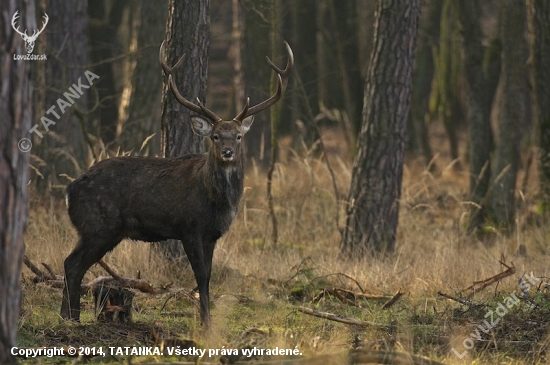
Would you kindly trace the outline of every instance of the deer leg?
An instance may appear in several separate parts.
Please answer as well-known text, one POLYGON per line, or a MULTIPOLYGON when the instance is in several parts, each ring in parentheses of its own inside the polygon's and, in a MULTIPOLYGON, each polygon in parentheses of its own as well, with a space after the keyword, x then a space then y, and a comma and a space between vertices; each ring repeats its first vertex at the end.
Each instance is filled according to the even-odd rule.
POLYGON ((198 287, 200 299, 200 313, 201 321, 205 327, 209 327, 210 323, 209 300, 209 294, 208 271, 205 261, 204 252, 202 246, 202 240, 198 239, 193 240, 183 239, 182 241, 187 255, 191 264, 198 287))
POLYGON ((209 287, 211 276, 212 269, 213 253, 216 242, 215 240, 213 243, 206 243, 203 245, 204 251, 204 259, 206 267, 207 273, 207 283, 208 287, 209 287))
POLYGON ((61 318, 70 319, 80 321, 80 305, 81 283, 84 275, 89 268, 103 257, 107 252, 115 247, 121 240, 104 240, 103 237, 82 237, 76 247, 64 261, 64 267, 65 273, 63 295, 61 309, 61 318))

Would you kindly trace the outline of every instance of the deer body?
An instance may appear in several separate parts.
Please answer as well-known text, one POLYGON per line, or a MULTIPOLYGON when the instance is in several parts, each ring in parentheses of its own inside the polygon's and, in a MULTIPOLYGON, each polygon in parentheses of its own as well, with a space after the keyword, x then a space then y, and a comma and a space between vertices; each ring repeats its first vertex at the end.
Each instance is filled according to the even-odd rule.
MULTIPOLYGON (((275 103, 285 90, 288 76, 293 63, 292 53, 287 43, 289 60, 285 70, 280 70, 269 61, 270 65, 279 75, 279 84, 277 93, 267 100, 251 108, 246 104, 242 112, 231 121, 223 121, 199 102, 195 105, 182 97, 173 82, 171 73, 181 62, 170 68, 161 62, 168 77, 168 83, 178 101, 190 109, 205 117, 193 116, 190 121, 193 132, 211 140, 211 147, 205 155, 190 155, 172 159, 141 157, 120 157, 108 159, 97 163, 67 187, 67 201, 69 217, 79 234, 80 239, 76 247, 64 262, 65 280, 61 310, 61 317, 78 320, 80 313, 80 287, 82 279, 88 268, 113 249, 125 238, 150 242, 177 239, 182 242, 197 281, 200 298, 200 313, 202 322, 206 325, 210 323, 209 302, 209 286, 214 248, 217 241, 229 228, 236 214, 243 191, 244 169, 242 138, 252 125, 253 115, 275 103)), ((161 45, 161 59, 164 50, 161 45)))

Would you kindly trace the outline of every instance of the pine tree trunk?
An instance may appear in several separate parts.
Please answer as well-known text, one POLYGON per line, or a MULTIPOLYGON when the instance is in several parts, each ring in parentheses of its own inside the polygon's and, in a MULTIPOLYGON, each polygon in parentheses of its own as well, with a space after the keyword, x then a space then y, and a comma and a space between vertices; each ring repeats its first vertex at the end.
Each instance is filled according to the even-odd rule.
POLYGON ((19 11, 18 23, 24 28, 36 29, 34 2, 19 0, 3 0, 0 4, 0 12, 3 16, 0 21, 0 42, 3 46, 3 50, 0 54, 0 78, 2 82, 0 86, 0 116, 0 188, 0 364, 15 364, 16 360, 11 354, 11 347, 16 346, 16 335, 20 310, 21 280, 21 268, 24 252, 24 234, 27 224, 28 208, 27 185, 29 178, 29 152, 22 152, 21 148, 29 147, 29 141, 20 142, 22 138, 28 138, 33 116, 32 89, 30 78, 31 61, 13 60, 14 54, 26 54, 23 40, 5 20, 9 21, 16 11, 19 11))
MULTIPOLYGON (((98 96, 102 106, 92 115, 95 119, 96 135, 100 137, 105 145, 115 141, 119 120, 118 99, 121 90, 117 83, 119 76, 116 72, 116 63, 122 61, 112 61, 119 55, 123 53, 120 40, 117 36, 117 32, 121 24, 125 7, 130 2, 124 1, 97 0, 90 3, 88 8, 89 26, 89 40, 90 58, 93 65, 90 69, 102 78, 101 83, 97 86, 98 96)), ((82 1, 72 0, 78 3, 88 3, 82 1)))
POLYGON ((407 122, 412 83, 412 74, 420 9, 419 0, 400 2, 380 0, 377 8, 374 45, 365 86, 363 114, 363 123, 357 143, 358 149, 354 163, 350 190, 347 222, 343 240, 342 250, 345 255, 363 254, 374 251, 390 251, 395 248, 396 232, 398 222, 399 204, 401 193, 407 122))
POLYGON ((491 206, 491 214, 499 224, 503 224, 509 227, 513 226, 515 217, 515 191, 517 175, 520 159, 520 146, 522 135, 520 128, 520 121, 526 117, 523 95, 525 79, 525 72, 524 67, 526 60, 523 50, 526 12, 524 0, 506 0, 501 3, 503 7, 500 33, 502 41, 502 67, 500 80, 502 91, 498 106, 498 142, 496 150, 492 181, 491 206))
POLYGON ((533 130, 536 131, 539 152, 540 197, 544 206, 546 211, 550 211, 550 102, 550 69, 548 65, 550 65, 550 0, 527 0, 530 43, 531 79, 532 101, 534 121, 534 126, 533 130))
MULTIPOLYGON (((165 46, 167 57, 167 62, 169 66, 175 65, 182 55, 186 55, 185 61, 175 73, 175 82, 179 90, 187 100, 195 101, 197 97, 206 104, 206 95, 208 60, 208 50, 210 39, 210 0, 179 1, 170 0, 169 7, 169 12, 166 29, 167 39, 165 46)), ((179 103, 173 96, 165 81, 163 88, 162 99, 162 126, 161 147, 164 157, 171 158, 192 154, 205 152, 203 138, 193 133, 190 122, 191 111, 179 103)), ((185 256, 182 243, 176 240, 170 240, 157 245, 161 250, 168 253, 170 257, 177 259, 185 256)))
MULTIPOLYGON (((270 0, 239 0, 239 6, 234 6, 233 9, 240 24, 240 40, 241 83, 234 86, 244 88, 235 92, 239 95, 250 98, 251 106, 269 97, 269 82, 271 75, 271 69, 266 63, 265 56, 270 54, 270 21, 270 0)), ((267 168, 271 159, 271 128, 268 112, 263 112, 256 115, 254 121, 254 128, 250 129, 245 138, 246 155, 248 162, 255 160, 262 168, 267 168)), ((235 100, 237 112, 241 111, 244 105, 245 99, 235 100)))
MULTIPOLYGON (((49 125, 47 131, 42 122, 38 122, 37 130, 43 137, 37 133, 33 133, 34 141, 37 145, 37 155, 48 164, 39 168, 46 181, 39 179, 39 188, 43 190, 57 187, 53 192, 63 196, 65 185, 70 181, 59 176, 65 174, 73 178, 77 178, 88 165, 88 147, 84 138, 87 127, 83 121, 75 114, 73 107, 60 107, 59 100, 66 102, 70 100, 64 95, 73 84, 78 84, 78 79, 82 78, 82 84, 89 85, 84 73, 88 70, 88 56, 87 47, 83 46, 87 44, 87 2, 75 0, 66 1, 56 0, 47 1, 45 10, 50 19, 42 37, 45 41, 43 47, 48 57, 47 61, 41 62, 36 65, 43 74, 44 85, 39 85, 39 103, 44 109, 36 111, 39 118, 47 118, 46 123, 56 123, 49 125)), ((74 100, 74 105, 82 111, 86 111, 88 107, 88 98, 91 98, 92 89, 82 89, 82 94, 79 98, 74 100)), ((97 74, 103 80, 104 74, 97 74)))
POLYGON ((422 16, 419 26, 418 47, 415 60, 415 67, 413 77, 413 85, 411 107, 411 116, 415 130, 417 142, 421 150, 425 160, 426 165, 432 161, 433 155, 429 141, 428 129, 426 117, 428 110, 429 99, 434 73, 434 50, 439 43, 439 31, 443 1, 441 0, 430 0, 425 3, 426 11, 422 16))
MULTIPOLYGON (((500 73, 500 66, 497 73, 494 69, 495 62, 489 62, 486 73, 483 63, 485 58, 490 61, 492 57, 486 57, 481 41, 482 35, 479 22, 480 6, 477 0, 456 0, 455 4, 458 8, 459 21, 461 26, 463 59, 464 63, 465 82, 467 90, 467 118, 469 127, 470 187, 470 200, 479 206, 488 192, 491 173, 490 155, 493 147, 493 137, 490 122, 490 111, 496 85, 492 81, 491 75, 500 73)), ((470 218, 469 231, 480 225, 482 221, 480 209, 474 209, 470 218)))
POLYGON ((134 27, 138 55, 135 60, 133 66, 132 81, 129 87, 130 100, 125 120, 121 125, 120 140, 121 150, 126 151, 133 150, 137 152, 146 138, 155 133, 142 152, 149 155, 160 154, 160 110, 159 106, 162 90, 162 72, 159 63, 157 53, 165 34, 165 25, 167 10, 166 4, 142 0, 135 3, 136 9, 134 16, 138 17, 134 27))

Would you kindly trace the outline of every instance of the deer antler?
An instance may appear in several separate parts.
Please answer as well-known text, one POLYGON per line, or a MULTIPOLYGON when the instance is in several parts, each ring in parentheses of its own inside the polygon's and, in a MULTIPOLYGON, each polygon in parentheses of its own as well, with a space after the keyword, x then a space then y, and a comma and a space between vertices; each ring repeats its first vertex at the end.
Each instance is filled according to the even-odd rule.
POLYGON ((164 72, 167 77, 168 75, 168 84, 177 101, 187 108, 196 113, 204 116, 209 119, 213 122, 216 123, 223 120, 213 112, 205 107, 197 96, 197 104, 192 103, 184 97, 182 95, 179 91, 174 81, 172 76, 172 72, 180 67, 183 62, 184 62, 186 55, 181 56, 181 57, 173 67, 169 67, 166 62, 165 51, 164 47, 165 41, 163 41, 160 47, 159 54, 159 61, 164 72))
POLYGON ((244 118, 255 114, 273 105, 279 100, 286 90, 288 83, 288 79, 294 63, 294 58, 292 50, 288 43, 285 41, 284 43, 288 59, 285 69, 279 69, 267 56, 266 58, 269 65, 278 75, 278 83, 276 93, 266 100, 249 108, 249 99, 248 97, 243 110, 233 119, 238 122, 242 122, 244 118))

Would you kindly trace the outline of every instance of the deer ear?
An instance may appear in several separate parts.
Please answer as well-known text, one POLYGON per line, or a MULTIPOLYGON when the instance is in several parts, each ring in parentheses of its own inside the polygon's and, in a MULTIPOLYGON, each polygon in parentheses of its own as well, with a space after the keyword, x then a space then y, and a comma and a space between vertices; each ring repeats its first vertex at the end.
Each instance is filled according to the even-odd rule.
POLYGON ((201 117, 197 116, 192 116, 191 119, 191 126, 194 133, 201 136, 206 137, 210 136, 211 132, 212 132, 213 126, 209 121, 201 117))
POLYGON ((251 126, 254 120, 254 116, 249 116, 242 121, 241 126, 241 131, 243 134, 247 133, 251 126))

